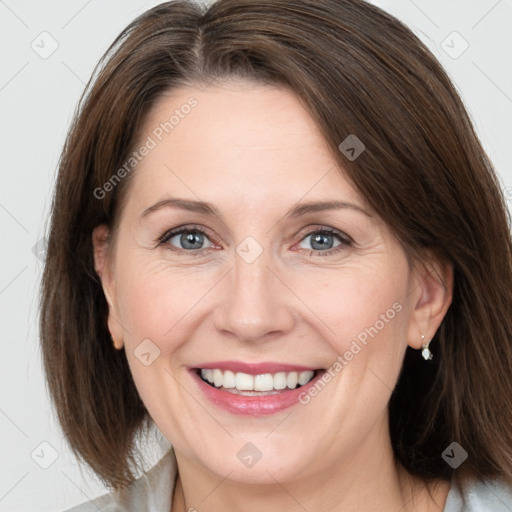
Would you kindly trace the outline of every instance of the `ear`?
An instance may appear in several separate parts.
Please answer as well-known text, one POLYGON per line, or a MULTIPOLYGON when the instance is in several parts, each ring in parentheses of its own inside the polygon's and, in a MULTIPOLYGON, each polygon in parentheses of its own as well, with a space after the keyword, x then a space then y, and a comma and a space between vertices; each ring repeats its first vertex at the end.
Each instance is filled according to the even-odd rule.
POLYGON ((453 293, 453 266, 449 263, 436 256, 432 252, 428 252, 427 257, 423 261, 423 265, 415 265, 414 273, 412 281, 414 287, 410 293, 414 309, 408 326, 407 339, 408 345, 416 349, 420 349, 424 343, 428 343, 433 338, 443 319, 452 301, 453 293), (423 333, 424 339, 420 338, 423 333))
POLYGON ((107 225, 103 224, 95 228, 92 235, 95 269, 101 281, 103 290, 107 301, 109 310, 108 319, 108 327, 113 339, 114 347, 119 350, 123 347, 123 330, 121 324, 115 319, 118 317, 116 304, 115 283, 111 263, 109 260, 109 253, 110 231, 107 225))

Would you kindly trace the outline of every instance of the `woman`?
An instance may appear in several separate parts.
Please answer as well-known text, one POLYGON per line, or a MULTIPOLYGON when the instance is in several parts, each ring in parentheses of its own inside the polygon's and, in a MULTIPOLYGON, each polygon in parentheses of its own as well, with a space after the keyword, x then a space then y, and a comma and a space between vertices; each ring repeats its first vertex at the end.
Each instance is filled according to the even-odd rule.
POLYGON ((304 510, 410 511, 511 510, 512 502, 511 316, 512 290, 510 223, 496 175, 477 138, 461 101, 440 65, 411 31, 386 13, 361 1, 259 1, 221 0, 206 8, 182 0, 154 7, 132 23, 113 43, 83 98, 63 153, 55 194, 42 294, 41 337, 48 381, 62 427, 73 449, 114 492, 80 509, 173 511, 304 510), (154 424, 173 447, 152 470, 139 477, 137 438, 154 424))

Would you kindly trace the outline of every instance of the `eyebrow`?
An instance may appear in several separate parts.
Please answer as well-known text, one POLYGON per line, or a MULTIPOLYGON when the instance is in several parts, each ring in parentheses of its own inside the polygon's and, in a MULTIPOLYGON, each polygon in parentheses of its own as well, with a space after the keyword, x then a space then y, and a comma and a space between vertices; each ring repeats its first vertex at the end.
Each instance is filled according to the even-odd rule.
POLYGON ((288 215, 293 218, 302 216, 307 214, 329 210, 350 209, 362 213, 368 217, 374 217, 360 206, 356 204, 343 201, 327 201, 325 202, 317 202, 303 203, 293 208, 288 215))
MULTIPOLYGON (((166 198, 145 209, 141 216, 142 218, 146 217, 152 213, 166 207, 176 207, 181 209, 215 217, 222 218, 220 212, 215 206, 210 203, 201 201, 187 200, 176 198, 166 198)), ((312 213, 330 210, 350 209, 361 213, 368 217, 374 217, 360 206, 356 204, 343 201, 338 201, 334 200, 332 201, 302 203, 295 206, 287 213, 287 216, 294 218, 300 217, 312 213)))

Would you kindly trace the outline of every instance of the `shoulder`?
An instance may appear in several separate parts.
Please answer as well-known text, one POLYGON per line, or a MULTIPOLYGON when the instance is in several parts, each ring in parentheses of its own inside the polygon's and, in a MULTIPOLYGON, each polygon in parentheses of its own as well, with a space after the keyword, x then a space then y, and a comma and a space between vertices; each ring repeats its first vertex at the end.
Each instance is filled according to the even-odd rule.
POLYGON ((177 475, 177 466, 174 452, 171 448, 159 462, 122 491, 106 494, 67 510, 64 512, 98 512, 98 510, 105 512, 138 512, 142 510, 149 512, 160 512, 164 510, 171 510, 172 497, 177 475))
POLYGON ((462 485, 453 482, 451 486, 443 512, 478 512, 482 511, 503 512, 510 512, 512 509, 512 480, 498 479, 492 480, 466 482, 462 485))

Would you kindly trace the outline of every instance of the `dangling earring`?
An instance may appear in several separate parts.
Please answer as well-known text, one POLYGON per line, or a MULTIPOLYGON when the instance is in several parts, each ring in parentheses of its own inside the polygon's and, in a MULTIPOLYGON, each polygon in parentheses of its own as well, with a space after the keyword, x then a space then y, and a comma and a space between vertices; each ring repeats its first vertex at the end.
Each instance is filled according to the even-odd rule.
MULTIPOLYGON (((424 343, 422 345, 422 353, 421 351, 422 357, 426 360, 431 360, 433 357, 433 355, 429 348, 429 345, 431 340, 428 341, 430 342, 424 343)), ((421 340, 423 341, 425 337, 422 333, 421 336, 421 340)))

